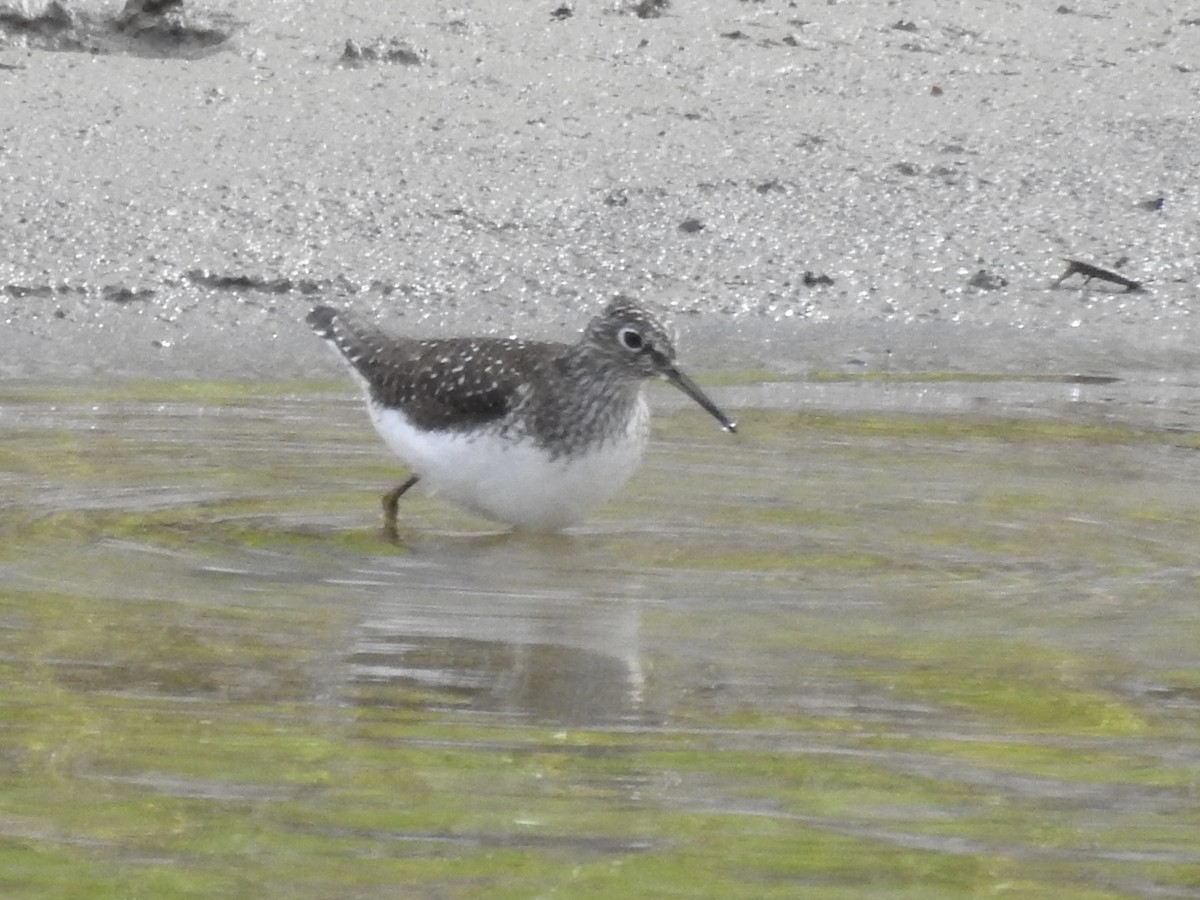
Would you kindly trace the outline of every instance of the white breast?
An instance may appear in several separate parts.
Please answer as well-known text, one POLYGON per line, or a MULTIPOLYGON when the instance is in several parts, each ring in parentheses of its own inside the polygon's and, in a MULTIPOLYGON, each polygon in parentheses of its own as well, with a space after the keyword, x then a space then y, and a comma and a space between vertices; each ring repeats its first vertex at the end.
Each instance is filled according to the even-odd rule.
POLYGON ((530 440, 514 442, 491 432, 468 434, 452 431, 423 432, 415 428, 402 412, 368 403, 372 422, 389 447, 419 476, 423 485, 448 500, 485 517, 523 529, 550 530, 577 522, 621 488, 637 468, 648 434, 649 410, 641 397, 625 431, 578 456, 553 458, 530 440))

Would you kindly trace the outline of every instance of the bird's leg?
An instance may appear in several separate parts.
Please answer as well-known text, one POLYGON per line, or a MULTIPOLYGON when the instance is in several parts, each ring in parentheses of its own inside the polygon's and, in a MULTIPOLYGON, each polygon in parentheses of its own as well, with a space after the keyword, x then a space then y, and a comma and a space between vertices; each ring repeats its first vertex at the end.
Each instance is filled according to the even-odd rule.
POLYGON ((395 533, 398 503, 401 496, 418 482, 420 476, 412 475, 402 484, 382 496, 382 504, 385 520, 385 529, 391 533, 395 533))

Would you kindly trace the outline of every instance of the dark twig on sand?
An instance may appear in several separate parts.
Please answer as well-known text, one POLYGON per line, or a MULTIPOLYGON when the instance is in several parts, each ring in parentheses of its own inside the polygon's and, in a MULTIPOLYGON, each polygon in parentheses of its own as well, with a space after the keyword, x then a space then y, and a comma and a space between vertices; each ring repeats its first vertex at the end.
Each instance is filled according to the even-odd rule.
POLYGON ((1052 287, 1057 287, 1067 278, 1074 274, 1081 274, 1087 284, 1093 277, 1106 281, 1125 287, 1126 292, 1140 292, 1145 290, 1142 282, 1134 281, 1114 272, 1078 260, 1063 258, 1068 264, 1067 271, 1053 283, 1052 287))

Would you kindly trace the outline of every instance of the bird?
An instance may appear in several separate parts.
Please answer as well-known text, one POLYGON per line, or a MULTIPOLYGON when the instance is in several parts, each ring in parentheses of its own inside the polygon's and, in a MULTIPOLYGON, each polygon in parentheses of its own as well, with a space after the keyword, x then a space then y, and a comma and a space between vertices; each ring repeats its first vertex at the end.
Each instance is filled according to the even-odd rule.
POLYGON ((525 531, 556 531, 580 521, 619 490, 637 469, 648 437, 650 416, 642 386, 647 379, 663 377, 715 418, 725 432, 734 433, 738 426, 676 365, 674 344, 662 321, 641 302, 619 295, 588 323, 574 344, 491 336, 420 339, 391 335, 349 312, 321 304, 308 313, 307 323, 338 351, 365 392, 369 417, 383 441, 408 467, 411 477, 382 497, 385 529, 395 536, 399 499, 418 482, 449 502, 485 518, 525 531))

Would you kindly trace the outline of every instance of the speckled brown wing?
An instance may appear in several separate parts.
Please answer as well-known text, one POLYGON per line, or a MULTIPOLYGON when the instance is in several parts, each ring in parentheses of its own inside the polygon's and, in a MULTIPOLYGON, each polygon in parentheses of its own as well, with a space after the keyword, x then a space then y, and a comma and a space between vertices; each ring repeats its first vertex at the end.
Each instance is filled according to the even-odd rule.
POLYGON ((470 430, 505 417, 517 405, 544 368, 567 349, 563 344, 494 338, 463 338, 424 340, 394 337, 331 307, 317 307, 307 319, 317 333, 331 341, 367 383, 372 400, 382 406, 403 410, 416 427, 432 430, 470 430))

